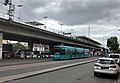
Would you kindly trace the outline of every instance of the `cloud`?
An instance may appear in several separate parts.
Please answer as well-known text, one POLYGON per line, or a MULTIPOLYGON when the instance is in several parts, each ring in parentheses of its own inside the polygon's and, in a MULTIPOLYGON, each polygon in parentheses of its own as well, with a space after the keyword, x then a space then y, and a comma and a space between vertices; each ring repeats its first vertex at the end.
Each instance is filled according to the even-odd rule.
MULTIPOLYGON (((88 38, 89 30, 88 28, 90 24, 90 36, 91 38, 101 42, 102 43, 104 37, 105 43, 108 37, 109 38, 111 36, 115 36, 120 37, 119 34, 118 29, 120 28, 115 26, 119 26, 120 16, 120 0, 13 0, 13 4, 16 4, 15 17, 18 17, 19 15, 19 9, 16 5, 23 4, 23 6, 21 9, 21 21, 33 21, 35 20, 44 23, 44 16, 48 16, 47 21, 47 25, 55 29, 61 30, 60 28, 61 26, 58 24, 64 24, 62 27, 62 28, 64 32, 72 32, 72 35, 79 36, 87 36, 88 38), (52 25, 49 25, 50 24, 52 25)), ((8 8, 3 5, 4 0, 1 0, 0 3, 0 11, 5 12, 6 12, 7 9, 8 8)))
MULTIPOLYGON (((95 23, 107 23, 116 21, 120 20, 118 17, 120 17, 120 13, 119 15, 120 9, 120 1, 118 0, 34 0, 14 0, 14 3, 17 4, 23 4, 22 10, 23 18, 26 17, 27 17, 30 19, 35 19, 39 17, 38 21, 39 20, 42 20, 44 16, 48 16, 50 20, 51 19, 57 21, 66 25, 70 25, 71 26, 84 24, 95 23), (30 16, 31 13, 31 18, 30 16), (29 14, 29 17, 28 16, 29 14)), ((19 9, 15 10, 18 11, 18 10, 19 9)))
MULTIPOLYGON (((95 23, 95 22, 100 20, 105 19, 108 21, 115 19, 113 18, 112 18, 115 12, 115 14, 120 10, 118 10, 120 7, 120 1, 116 0, 98 0, 100 1, 96 0, 64 0, 63 2, 62 0, 60 4, 55 7, 51 7, 50 4, 51 6, 50 2, 47 6, 50 6, 51 8, 52 9, 48 8, 47 12, 44 13, 44 14, 49 16, 49 17, 53 19, 61 22, 67 25, 77 25, 91 23, 95 23), (57 12, 53 11, 53 10, 57 9, 56 10, 58 9, 59 12, 57 12), (114 10, 116 9, 116 11, 112 11, 114 10)), ((58 4, 57 1, 56 3, 58 4)))
MULTIPOLYGON (((16 11, 18 14, 19 9, 17 7, 18 4, 23 4, 22 10, 22 14, 23 18, 28 17, 30 19, 36 19, 36 17, 40 17, 39 18, 38 20, 42 20, 45 15, 46 17, 46 15, 51 19, 58 21, 63 24, 73 26, 73 25, 77 25, 93 23, 98 23, 111 22, 120 20, 118 17, 120 17, 120 13, 119 15, 120 9, 120 1, 118 0, 34 0, 13 0, 13 4, 17 5, 16 6, 16 11), (31 14, 31 18, 30 16, 31 14)), ((4 0, 0 1, 3 2, 4 2, 4 0)), ((3 8, 3 4, 1 7, 3 8)), ((15 15, 17 16, 19 14, 15 15)))

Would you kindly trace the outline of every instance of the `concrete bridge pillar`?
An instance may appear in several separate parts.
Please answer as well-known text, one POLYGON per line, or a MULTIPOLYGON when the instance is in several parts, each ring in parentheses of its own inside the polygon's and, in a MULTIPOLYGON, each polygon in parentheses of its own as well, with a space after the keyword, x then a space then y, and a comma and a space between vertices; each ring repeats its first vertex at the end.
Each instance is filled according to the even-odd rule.
POLYGON ((2 45, 3 37, 3 33, 0 33, 0 59, 2 59, 2 45))
POLYGON ((28 49, 33 51, 33 43, 32 42, 28 42, 28 49))

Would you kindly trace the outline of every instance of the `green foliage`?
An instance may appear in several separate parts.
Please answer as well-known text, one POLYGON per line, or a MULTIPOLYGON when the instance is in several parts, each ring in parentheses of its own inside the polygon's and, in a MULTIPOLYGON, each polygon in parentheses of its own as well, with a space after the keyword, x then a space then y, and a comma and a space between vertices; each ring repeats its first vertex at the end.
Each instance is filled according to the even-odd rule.
POLYGON ((116 53, 120 53, 120 48, 118 48, 116 52, 116 53))
POLYGON ((13 45, 13 52, 15 52, 19 49, 24 50, 22 49, 26 49, 26 47, 19 42, 18 42, 14 44, 13 45))
POLYGON ((117 52, 119 47, 118 38, 116 37, 112 37, 108 39, 107 40, 107 47, 111 50, 109 51, 116 52, 117 52))

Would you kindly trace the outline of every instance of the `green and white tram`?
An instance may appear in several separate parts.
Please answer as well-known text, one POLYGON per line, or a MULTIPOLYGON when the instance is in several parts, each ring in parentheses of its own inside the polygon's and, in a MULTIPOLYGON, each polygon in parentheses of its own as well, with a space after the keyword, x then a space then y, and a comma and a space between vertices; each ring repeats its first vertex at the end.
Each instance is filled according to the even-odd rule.
POLYGON ((85 58, 89 57, 89 49, 76 47, 68 46, 61 45, 57 46, 54 46, 54 52, 53 59, 56 60, 69 59, 83 58, 85 58))

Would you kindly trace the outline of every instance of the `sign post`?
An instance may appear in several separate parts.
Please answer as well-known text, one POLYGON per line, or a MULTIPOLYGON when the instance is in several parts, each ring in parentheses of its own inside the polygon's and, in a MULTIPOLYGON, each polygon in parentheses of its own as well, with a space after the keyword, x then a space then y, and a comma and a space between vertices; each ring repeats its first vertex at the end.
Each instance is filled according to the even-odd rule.
POLYGON ((3 37, 3 33, 0 33, 0 59, 2 59, 2 45, 3 37))

